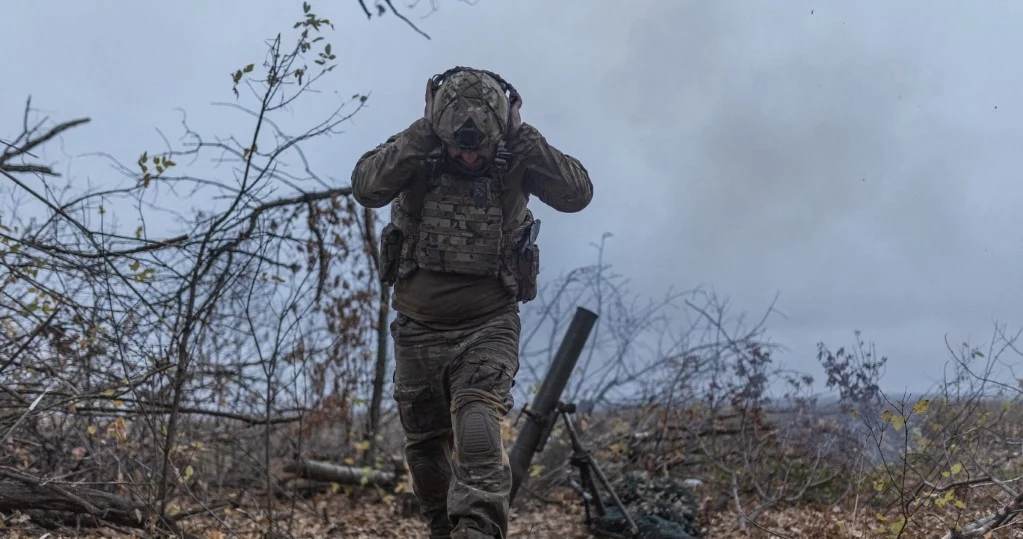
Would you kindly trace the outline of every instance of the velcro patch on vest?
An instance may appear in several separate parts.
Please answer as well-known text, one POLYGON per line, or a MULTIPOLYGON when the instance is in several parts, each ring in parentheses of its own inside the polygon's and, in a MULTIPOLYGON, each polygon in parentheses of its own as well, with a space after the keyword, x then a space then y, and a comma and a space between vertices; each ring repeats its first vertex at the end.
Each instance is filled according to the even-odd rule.
POLYGON ((474 203, 481 206, 485 204, 488 190, 487 187, 487 179, 478 179, 474 181, 473 190, 473 199, 474 203))
POLYGON ((418 238, 416 259, 419 266, 427 270, 467 274, 496 276, 501 266, 503 242, 503 210, 502 203, 495 189, 490 188, 491 179, 485 178, 469 180, 445 174, 438 178, 435 187, 428 192, 423 202, 418 238))

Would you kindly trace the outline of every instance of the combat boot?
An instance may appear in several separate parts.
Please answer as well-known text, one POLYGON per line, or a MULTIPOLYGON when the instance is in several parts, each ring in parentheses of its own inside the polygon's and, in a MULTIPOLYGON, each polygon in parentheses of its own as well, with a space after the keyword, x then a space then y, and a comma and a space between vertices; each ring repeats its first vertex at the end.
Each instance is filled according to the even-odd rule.
POLYGON ((452 539, 452 527, 449 519, 446 514, 442 514, 433 519, 433 520, 430 524, 430 532, 429 539, 452 539))
POLYGON ((450 539, 495 539, 494 536, 486 534, 477 528, 465 525, 460 525, 451 531, 450 539))

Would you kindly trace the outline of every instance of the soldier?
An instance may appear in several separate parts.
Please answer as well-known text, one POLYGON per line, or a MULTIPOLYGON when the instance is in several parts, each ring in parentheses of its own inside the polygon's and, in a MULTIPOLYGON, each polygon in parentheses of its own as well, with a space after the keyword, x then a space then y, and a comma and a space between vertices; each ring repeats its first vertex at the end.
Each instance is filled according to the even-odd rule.
POLYGON ((405 455, 424 518, 429 522, 431 538, 507 538, 511 473, 501 434, 501 421, 513 406, 511 391, 519 368, 518 351, 521 326, 518 303, 535 298, 540 253, 535 241, 539 225, 526 205, 531 194, 560 212, 579 212, 592 200, 592 184, 582 163, 549 145, 536 128, 520 120, 521 98, 512 86, 490 71, 457 67, 427 80, 425 115, 359 159, 352 174, 353 197, 365 207, 378 208, 391 203, 391 221, 382 232, 380 255, 381 281, 394 287, 392 306, 398 314, 390 327, 395 353, 394 396, 406 438, 405 455))

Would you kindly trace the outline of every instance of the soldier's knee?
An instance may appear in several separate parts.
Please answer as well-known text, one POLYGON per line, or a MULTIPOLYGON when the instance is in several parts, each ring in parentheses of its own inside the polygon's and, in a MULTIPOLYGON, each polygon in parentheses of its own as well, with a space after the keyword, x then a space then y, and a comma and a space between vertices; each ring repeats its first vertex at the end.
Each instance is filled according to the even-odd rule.
POLYGON ((503 452, 500 428, 499 409, 500 405, 495 399, 486 397, 472 392, 467 392, 456 396, 457 405, 454 416, 457 423, 458 450, 459 456, 463 462, 489 462, 501 459, 503 452))

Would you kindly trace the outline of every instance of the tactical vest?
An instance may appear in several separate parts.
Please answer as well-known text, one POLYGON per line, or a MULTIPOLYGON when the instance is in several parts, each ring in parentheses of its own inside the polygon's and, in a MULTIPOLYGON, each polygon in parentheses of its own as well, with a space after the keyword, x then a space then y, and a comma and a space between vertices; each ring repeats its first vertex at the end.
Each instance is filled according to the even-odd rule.
POLYGON ((503 182, 511 158, 501 145, 495 155, 494 164, 484 173, 474 177, 442 169, 442 156, 436 155, 431 159, 430 171, 426 178, 416 178, 412 186, 391 202, 392 221, 382 232, 380 253, 381 281, 388 286, 420 269, 431 271, 498 278, 518 301, 527 302, 535 298, 537 277, 539 269, 539 250, 535 243, 539 223, 527 208, 523 220, 505 229, 504 210, 506 197, 515 195, 503 182))

